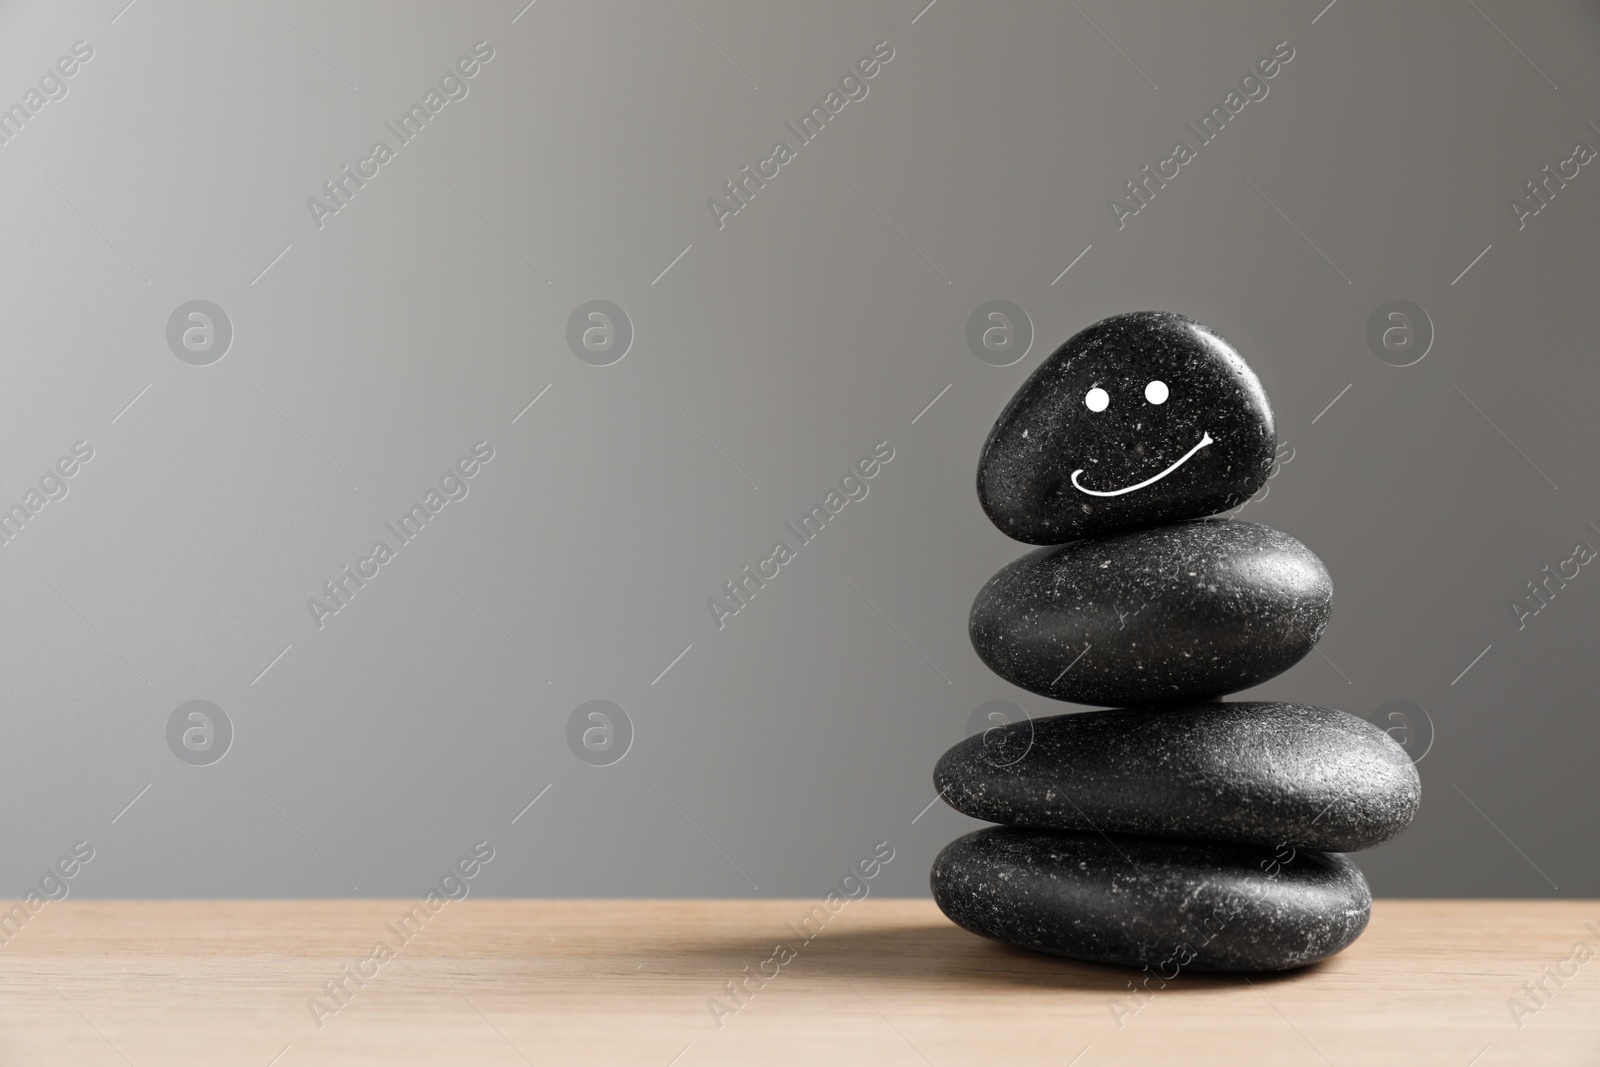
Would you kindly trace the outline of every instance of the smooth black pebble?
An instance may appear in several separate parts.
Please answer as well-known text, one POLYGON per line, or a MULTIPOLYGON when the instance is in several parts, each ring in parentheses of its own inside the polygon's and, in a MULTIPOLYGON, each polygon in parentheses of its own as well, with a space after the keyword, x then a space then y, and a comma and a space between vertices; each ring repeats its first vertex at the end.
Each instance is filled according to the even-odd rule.
POLYGON ((1359 936, 1370 918, 1371 894, 1360 871, 1340 854, 1247 845, 995 826, 969 834, 948 845, 934 862, 930 878, 935 902, 948 917, 969 931, 1035 950, 1090 961, 1148 968, 1170 978, 1174 971, 1273 971, 1304 966, 1340 951, 1359 936))
POLYGON ((1104 706, 1195 701, 1248 688, 1282 673, 1310 652, 1329 621, 1332 598, 1331 578, 1319 558, 1295 538, 1262 525, 1225 520, 1206 520, 1119 534, 1031 552, 1003 568, 980 590, 971 610, 968 633, 983 663, 1012 684, 1054 699, 1104 706))
POLYGON ((948 750, 935 766, 934 783, 947 804, 984 821, 1040 828, 1121 832, 1348 852, 1372 847, 1402 832, 1411 823, 1420 802, 1420 777, 1404 749, 1379 727, 1342 711, 1302 704, 1241 702, 1074 713, 1012 723, 969 737, 948 750))
POLYGON ((1265 483, 1275 453, 1276 436, 1271 408, 1260 382, 1233 346, 1208 327, 1177 313, 1149 311, 1116 315, 1073 335, 1029 377, 1001 414, 983 448, 977 475, 978 498, 986 514, 1005 534, 1022 541, 1049 546, 1112 531, 1212 515, 1244 503, 1265 483))

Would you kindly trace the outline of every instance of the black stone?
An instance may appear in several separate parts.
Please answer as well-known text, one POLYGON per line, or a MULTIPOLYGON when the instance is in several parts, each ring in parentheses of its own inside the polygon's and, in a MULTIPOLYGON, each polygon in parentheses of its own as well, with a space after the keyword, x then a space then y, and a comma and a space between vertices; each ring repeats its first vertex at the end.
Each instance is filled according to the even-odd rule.
POLYGON ((1320 960, 1346 947, 1364 930, 1370 914, 1371 896, 1361 872, 1340 854, 1249 845, 994 826, 965 836, 947 846, 934 861, 930 881, 936 902, 948 917, 970 931, 1024 947, 1084 960, 1149 968, 1168 981, 1180 971, 1263 971, 1291 969, 1320 960))
POLYGON ((956 744, 937 762, 934 784, 949 805, 976 819, 1029 827, 1134 833, 1346 852, 1372 847, 1404 831, 1420 803, 1420 779, 1406 752, 1383 729, 1345 712, 1302 704, 1237 702, 1150 709, 1138 708, 1059 715, 996 727, 956 744))
POLYGON ((1207 520, 1119 534, 1031 552, 999 571, 976 596, 968 623, 972 643, 983 662, 1008 682, 1055 699, 1105 706, 1195 701, 1244 689, 1276 676, 1308 654, 1325 629, 1331 611, 1332 583, 1321 561, 1295 538, 1262 525, 1224 520, 1207 520))
POLYGON ((1112 531, 1211 515, 1242 504, 1264 484, 1277 447, 1273 416, 1261 383, 1232 346, 1207 327, 1176 313, 1147 311, 1105 318, 1070 338, 1027 379, 996 422, 984 446, 976 478, 980 504, 994 523, 1009 536, 1034 544, 1059 544, 1112 531), (1091 390, 1103 390, 1109 404, 1097 412, 1085 404, 1091 390), (1153 382, 1163 383, 1167 394, 1160 404, 1146 399, 1146 387, 1153 382))

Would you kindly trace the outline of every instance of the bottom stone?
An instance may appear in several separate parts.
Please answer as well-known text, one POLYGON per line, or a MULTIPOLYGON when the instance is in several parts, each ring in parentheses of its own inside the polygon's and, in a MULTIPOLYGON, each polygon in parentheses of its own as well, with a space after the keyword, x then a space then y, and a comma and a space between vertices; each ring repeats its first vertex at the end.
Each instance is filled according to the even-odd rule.
POLYGON ((1147 968, 1169 981, 1180 971, 1265 971, 1291 969, 1318 961, 1347 947, 1364 929, 1370 916, 1371 895, 1361 871, 1340 854, 1239 844, 999 826, 973 832, 951 843, 936 858, 930 875, 934 900, 950 919, 972 932, 1039 951, 1092 961, 1147 968))

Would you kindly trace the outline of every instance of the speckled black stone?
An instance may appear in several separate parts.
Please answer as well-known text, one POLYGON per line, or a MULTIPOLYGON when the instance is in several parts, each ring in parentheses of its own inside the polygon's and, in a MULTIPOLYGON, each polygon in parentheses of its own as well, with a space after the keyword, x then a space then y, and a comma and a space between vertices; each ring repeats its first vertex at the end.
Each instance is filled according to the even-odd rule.
POLYGON ((1309 653, 1330 619, 1332 582, 1320 560, 1295 538, 1262 525, 1225 520, 1206 520, 1130 532, 1031 552, 1001 570, 978 592, 968 621, 972 643, 983 662, 1007 681, 1053 699, 1105 706, 1197 701, 1250 687, 1283 672, 1309 653))
POLYGON ((1148 968, 1169 980, 1182 971, 1272 971, 1304 966, 1340 951, 1361 934, 1370 916, 1371 896, 1361 872, 1340 854, 1249 845, 994 826, 965 836, 946 847, 934 862, 930 878, 935 901, 948 917, 970 931, 1028 948, 1084 960, 1148 968))
POLYGON ((990 822, 1044 828, 1122 832, 1347 852, 1373 847, 1407 828, 1420 802, 1420 779, 1406 752, 1383 729, 1345 712, 1303 704, 1239 702, 1085 712, 1012 723, 966 739, 945 752, 934 771, 934 784, 948 804, 967 815, 990 822))
POLYGON ((1179 313, 1147 311, 1118 315, 1092 325, 1070 338, 1029 377, 996 422, 984 446, 977 473, 978 500, 992 521, 1010 537, 1048 546, 1113 531, 1211 515, 1241 504, 1262 487, 1277 447, 1273 416, 1260 382, 1232 346, 1210 329, 1179 313), (1114 496, 1096 496, 1084 490, 1112 493, 1160 475, 1208 437, 1212 441, 1155 484, 1114 496), (1104 389, 1110 403, 1098 413, 1085 405, 1090 389, 1104 389), (1151 381, 1163 382, 1169 393, 1160 405, 1145 399, 1151 381))

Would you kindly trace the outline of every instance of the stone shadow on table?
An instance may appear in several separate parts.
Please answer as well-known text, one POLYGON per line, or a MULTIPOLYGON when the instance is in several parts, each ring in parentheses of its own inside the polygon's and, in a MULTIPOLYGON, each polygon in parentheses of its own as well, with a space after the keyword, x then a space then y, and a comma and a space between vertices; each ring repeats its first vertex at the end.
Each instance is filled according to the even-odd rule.
MULTIPOLYGON (((878 979, 968 986, 1010 986, 1127 994, 1129 982, 1141 982, 1147 972, 1132 968, 1080 961, 1028 950, 978 936, 949 923, 931 923, 887 928, 826 930, 807 943, 791 934, 785 941, 797 954, 781 971, 803 978, 878 979)), ((742 937, 691 946, 673 945, 670 954, 681 959, 684 955, 704 957, 708 971, 737 970, 747 962, 755 972, 757 962, 771 958, 781 934, 766 940, 742 937)), ((1310 978, 1322 970, 1322 963, 1290 971, 1223 974, 1184 971, 1165 984, 1164 992, 1175 992, 1266 986, 1310 978)), ((1149 989, 1164 989, 1152 970, 1149 989)))

